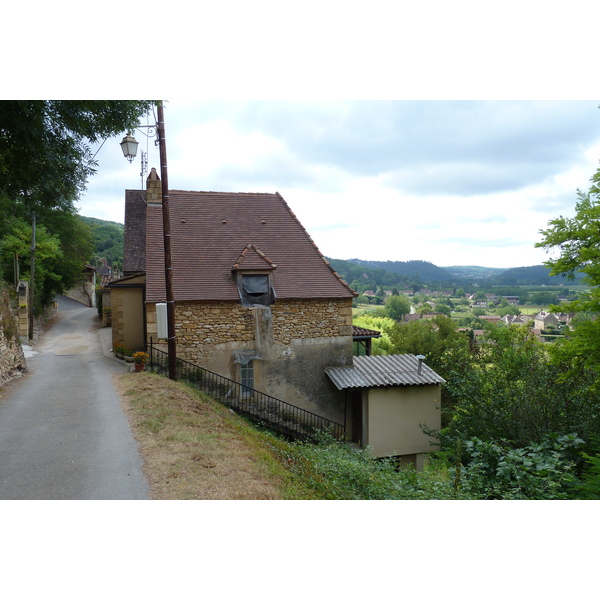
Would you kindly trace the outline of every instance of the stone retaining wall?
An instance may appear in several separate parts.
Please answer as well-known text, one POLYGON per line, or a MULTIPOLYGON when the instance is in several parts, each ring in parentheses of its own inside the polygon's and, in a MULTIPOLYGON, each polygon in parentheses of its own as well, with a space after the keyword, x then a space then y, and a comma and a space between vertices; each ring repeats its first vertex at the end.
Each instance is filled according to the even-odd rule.
POLYGON ((9 295, 6 290, 0 290, 0 385, 20 374, 26 367, 25 359, 19 338, 19 330, 17 314, 11 308, 9 295))

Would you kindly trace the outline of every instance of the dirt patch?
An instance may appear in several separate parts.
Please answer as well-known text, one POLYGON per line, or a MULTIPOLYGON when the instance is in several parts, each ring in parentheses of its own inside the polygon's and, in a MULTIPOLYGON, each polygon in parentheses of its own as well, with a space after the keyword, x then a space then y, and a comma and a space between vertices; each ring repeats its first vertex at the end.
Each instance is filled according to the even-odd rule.
POLYGON ((221 405, 187 387, 158 376, 146 373, 129 373, 115 376, 114 381, 141 452, 153 499, 181 499, 239 500, 280 499, 278 487, 279 478, 258 458, 259 454, 245 434, 239 418, 221 405))

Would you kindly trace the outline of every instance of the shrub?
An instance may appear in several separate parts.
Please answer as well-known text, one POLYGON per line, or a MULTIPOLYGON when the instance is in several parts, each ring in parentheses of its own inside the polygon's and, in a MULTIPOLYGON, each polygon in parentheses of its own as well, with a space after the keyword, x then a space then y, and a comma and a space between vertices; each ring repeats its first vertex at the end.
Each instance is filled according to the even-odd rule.
POLYGON ((539 444, 533 444, 520 448, 510 448, 476 438, 466 441, 462 446, 460 484, 467 492, 484 499, 567 499, 578 483, 575 473, 575 449, 585 443, 574 434, 570 434, 561 437, 549 436, 539 444))
POLYGON ((600 499, 600 455, 593 456, 583 453, 582 455, 586 462, 586 468, 582 477, 582 481, 577 487, 575 491, 575 496, 580 499, 589 500, 595 500, 600 499))
MULTIPOLYGON (((451 481, 437 476, 436 472, 426 470, 419 474, 411 467, 399 468, 395 458, 376 458, 371 455, 369 448, 359 449, 352 445, 338 441, 324 434, 318 444, 296 442, 289 445, 284 461, 287 467, 298 474, 313 487, 320 497, 328 499, 348 500, 391 499, 447 499, 456 498, 451 481)), ((462 498, 468 497, 463 493, 462 498)))

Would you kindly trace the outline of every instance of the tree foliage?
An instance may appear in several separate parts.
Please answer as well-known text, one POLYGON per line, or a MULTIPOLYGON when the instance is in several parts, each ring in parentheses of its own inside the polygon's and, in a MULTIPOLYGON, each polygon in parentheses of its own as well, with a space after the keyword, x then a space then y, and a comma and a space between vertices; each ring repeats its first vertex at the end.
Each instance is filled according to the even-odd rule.
POLYGON ((406 296, 402 295, 391 295, 386 298, 385 304, 385 308, 389 316, 396 321, 401 321, 404 316, 410 313, 410 302, 406 296))
POLYGON ((583 440, 572 434, 562 436, 548 435, 538 443, 532 443, 520 448, 511 448, 492 442, 486 442, 477 438, 467 440, 462 446, 460 471, 455 480, 462 491, 482 499, 536 499, 541 500, 569 498, 579 483, 576 473, 576 450, 583 444, 583 440))
POLYGON ((593 390, 595 373, 582 367, 577 378, 563 378, 570 366, 549 360, 545 347, 533 337, 526 326, 493 326, 488 328, 484 342, 477 353, 448 349, 440 363, 440 373, 446 380, 446 393, 449 400, 446 409, 451 408, 445 435, 445 444, 454 447, 458 440, 466 440, 473 437, 515 448, 541 442, 547 435, 566 435, 575 433, 587 443, 600 433, 600 400, 593 390))
MULTIPOLYGON (((543 238, 536 246, 551 251, 558 251, 558 256, 549 259, 545 264, 550 267, 553 275, 562 275, 571 279, 578 273, 584 274, 584 282, 591 287, 589 292, 582 294, 577 299, 560 306, 561 310, 588 313, 592 318, 600 314, 600 168, 591 179, 592 185, 587 193, 578 190, 574 217, 568 218, 561 216, 550 221, 548 229, 540 231, 543 238)), ((570 376, 575 375, 579 364, 583 363, 596 370, 600 370, 600 320, 596 319, 581 320, 566 337, 553 348, 554 355, 575 365, 570 376)))
MULTIPOLYGON (((46 211, 39 216, 36 226, 35 279, 35 292, 34 307, 37 314, 53 300, 55 296, 75 286, 83 277, 82 271, 91 257, 93 246, 89 229, 77 214, 67 211, 46 211)), ((30 281, 32 226, 29 221, 19 217, 12 217, 9 221, 0 225, 2 240, 0 244, 0 264, 5 277, 16 284, 17 273, 20 280, 30 281)))
POLYGON ((75 213, 75 203, 91 175, 95 173, 97 165, 89 145, 134 128, 153 105, 152 101, 0 101, 0 212, 4 217, 0 224, 0 239, 4 240, 0 268, 0 274, 9 281, 14 279, 17 254, 20 270, 25 279, 29 263, 29 250, 26 246, 31 244, 31 232, 33 217, 37 220, 35 306, 39 309, 53 299, 55 293, 63 291, 76 283, 86 262, 91 259, 90 230, 75 213), (59 244, 50 257, 45 255, 44 244, 59 244))
POLYGON ((89 224, 94 245, 94 252, 97 262, 102 259, 106 259, 109 265, 116 267, 121 267, 123 262, 124 244, 124 225, 120 223, 112 222, 89 217, 81 217, 84 223, 89 224))
POLYGON ((139 120, 151 107, 153 103, 149 101, 47 101, 0 101, 0 195, 13 201, 20 197, 27 202, 35 201, 38 206, 69 208, 84 188, 88 178, 95 172, 97 164, 94 160, 89 144, 131 129, 139 124, 139 120))

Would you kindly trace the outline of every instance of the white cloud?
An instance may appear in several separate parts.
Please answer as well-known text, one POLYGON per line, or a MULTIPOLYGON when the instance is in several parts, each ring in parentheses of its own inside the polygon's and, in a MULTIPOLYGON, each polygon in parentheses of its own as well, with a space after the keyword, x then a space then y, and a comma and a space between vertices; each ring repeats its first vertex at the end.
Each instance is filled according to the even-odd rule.
MULTIPOLYGON (((335 258, 359 258, 379 260, 428 260, 438 265, 468 264, 507 267, 541 263, 546 256, 533 247, 549 220, 573 209, 577 187, 586 189, 600 157, 600 113, 595 102, 326 102, 174 102, 167 105, 167 147, 170 189, 280 192, 325 255, 335 258)), ((140 188, 139 162, 127 165, 115 140, 100 153, 100 169, 82 203, 82 214, 115 220, 116 213, 123 214, 124 188, 140 188)), ((141 143, 141 149, 149 151, 149 167, 158 166, 158 153, 151 143, 141 143)))

